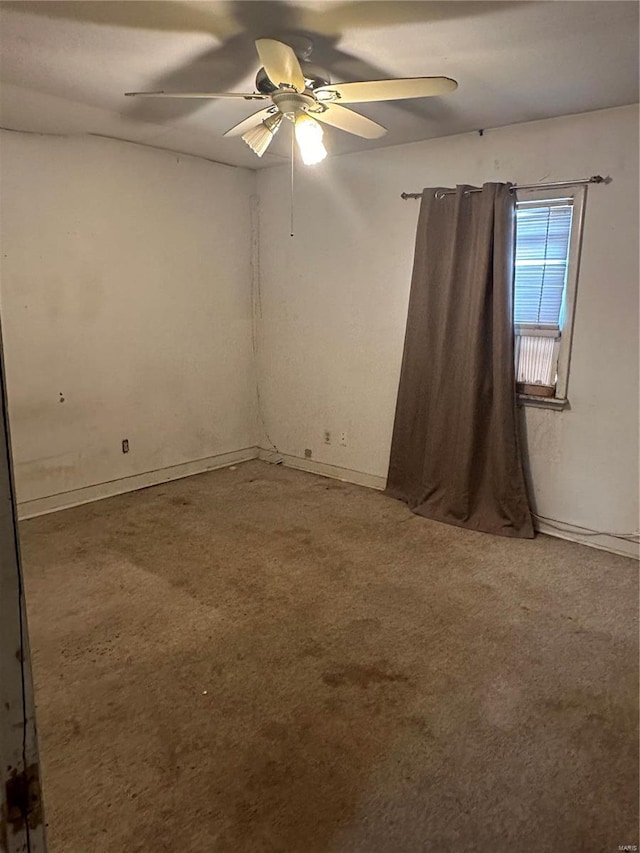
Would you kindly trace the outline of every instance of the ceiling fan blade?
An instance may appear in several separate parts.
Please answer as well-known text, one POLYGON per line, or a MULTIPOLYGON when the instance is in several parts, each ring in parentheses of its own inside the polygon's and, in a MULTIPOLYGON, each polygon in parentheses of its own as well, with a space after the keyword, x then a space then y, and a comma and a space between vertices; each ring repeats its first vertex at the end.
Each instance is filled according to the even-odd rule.
POLYGON ((314 90, 320 101, 323 94, 336 93, 338 102, 343 103, 358 103, 402 99, 429 97, 447 94, 455 90, 458 85, 455 80, 445 77, 420 77, 416 78, 402 78, 385 80, 331 84, 314 90))
POLYGON ((211 99, 219 98, 226 99, 236 99, 255 100, 268 98, 270 96, 259 93, 217 93, 197 92, 177 93, 170 92, 158 91, 156 92, 127 92, 124 96, 133 97, 162 98, 211 99))
POLYGON ((250 129, 257 126, 261 121, 278 111, 272 104, 272 106, 254 113, 250 116, 229 129, 222 135, 225 137, 240 136, 250 129))
POLYGON ((355 135, 369 139, 379 138, 388 132, 385 127, 347 108, 331 103, 325 104, 326 110, 322 112, 310 112, 309 114, 320 121, 355 135))
POLYGON ((273 39, 258 39, 255 43, 260 59, 269 79, 277 86, 283 84, 292 86, 300 92, 305 91, 305 79, 299 62, 292 48, 285 44, 273 39))

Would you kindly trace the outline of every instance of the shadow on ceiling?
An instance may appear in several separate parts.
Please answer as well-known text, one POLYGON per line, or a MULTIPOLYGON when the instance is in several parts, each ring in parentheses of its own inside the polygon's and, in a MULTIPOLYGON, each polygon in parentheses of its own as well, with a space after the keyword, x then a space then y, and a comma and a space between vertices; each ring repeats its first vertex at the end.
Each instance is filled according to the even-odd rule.
MULTIPOLYGON (((313 41, 312 61, 328 69, 334 82, 385 79, 395 75, 339 48, 343 30, 372 29, 404 24, 426 23, 475 18, 520 5, 519 0, 435 2, 415 0, 378 0, 366 2, 327 2, 325 9, 298 6, 281 0, 232 0, 228 2, 198 2, 103 0, 34 0, 30 2, 7 2, 2 5, 29 14, 84 23, 169 32, 210 34, 218 43, 185 66, 170 71, 152 80, 131 80, 131 90, 202 91, 233 91, 260 66, 254 44, 256 38, 271 37, 293 43, 302 36, 313 41)), ((164 123, 189 115, 206 105, 206 101, 137 101, 124 105, 121 113, 141 120, 164 123)), ((452 112, 441 98, 394 102, 393 107, 433 121, 443 119, 452 112)))

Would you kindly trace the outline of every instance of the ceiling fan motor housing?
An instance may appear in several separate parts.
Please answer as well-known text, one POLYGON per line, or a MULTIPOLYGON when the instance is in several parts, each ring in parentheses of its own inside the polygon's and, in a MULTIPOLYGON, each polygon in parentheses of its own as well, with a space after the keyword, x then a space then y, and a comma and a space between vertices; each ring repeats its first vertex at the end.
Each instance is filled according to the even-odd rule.
MULTIPOLYGON (((321 86, 329 85, 330 81, 330 76, 327 70, 313 63, 302 61, 300 65, 305 78, 306 88, 312 90, 321 86)), ((270 80, 264 68, 260 68, 256 77, 256 90, 263 94, 271 95, 280 88, 270 80)))
POLYGON ((257 91, 263 94, 270 95, 279 89, 268 77, 264 68, 260 68, 257 74, 255 83, 257 91))
POLYGON ((302 62, 301 67, 307 83, 307 88, 315 89, 321 86, 329 85, 331 81, 329 73, 326 69, 312 62, 302 62))

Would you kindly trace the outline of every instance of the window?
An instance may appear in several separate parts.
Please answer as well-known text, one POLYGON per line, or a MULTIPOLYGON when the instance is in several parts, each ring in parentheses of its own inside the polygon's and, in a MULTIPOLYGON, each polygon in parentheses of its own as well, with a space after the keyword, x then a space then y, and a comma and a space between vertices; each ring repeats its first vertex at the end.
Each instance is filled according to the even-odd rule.
POLYGON ((532 401, 547 399, 551 405, 561 407, 566 403, 567 383, 585 193, 586 186, 556 190, 519 190, 517 195, 514 306, 516 377, 518 391, 532 401))

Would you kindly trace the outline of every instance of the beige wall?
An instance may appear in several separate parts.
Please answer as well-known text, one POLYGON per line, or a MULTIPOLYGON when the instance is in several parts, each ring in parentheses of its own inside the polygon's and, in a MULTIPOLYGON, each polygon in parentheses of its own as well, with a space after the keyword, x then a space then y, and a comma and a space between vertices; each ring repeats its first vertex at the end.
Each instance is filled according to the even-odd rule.
MULTIPOLYGON (((280 167, 258 174, 260 202, 261 371, 261 392, 268 433, 280 452, 299 458, 310 448, 316 461, 366 475, 363 482, 386 477, 406 317, 418 202, 400 200, 400 192, 421 190, 425 186, 500 180, 522 183, 562 180, 600 174, 612 176, 612 184, 589 187, 569 384, 570 411, 526 410, 526 431, 534 507, 539 514, 600 531, 627 532, 638 528, 638 107, 625 107, 471 134, 329 159, 316 168, 300 171, 296 194, 296 236, 289 238, 288 170, 280 167), (334 432, 331 446, 322 443, 324 429, 334 432), (340 432, 347 431, 347 447, 339 445, 340 432)), ((601 537, 587 541, 634 552, 626 543, 601 537)))
MULTIPOLYGON (((250 264, 251 229, 250 200, 255 180, 252 172, 127 143, 90 137, 66 138, 4 132, 1 138, 1 306, 18 499, 22 503, 64 493, 125 478, 122 487, 150 483, 139 475, 189 464, 187 471, 198 470, 198 461, 252 446, 256 444, 255 381, 251 327, 250 264), (131 452, 122 454, 121 441, 128 438, 131 452)), ((90 491, 80 497, 99 496, 90 491)))

